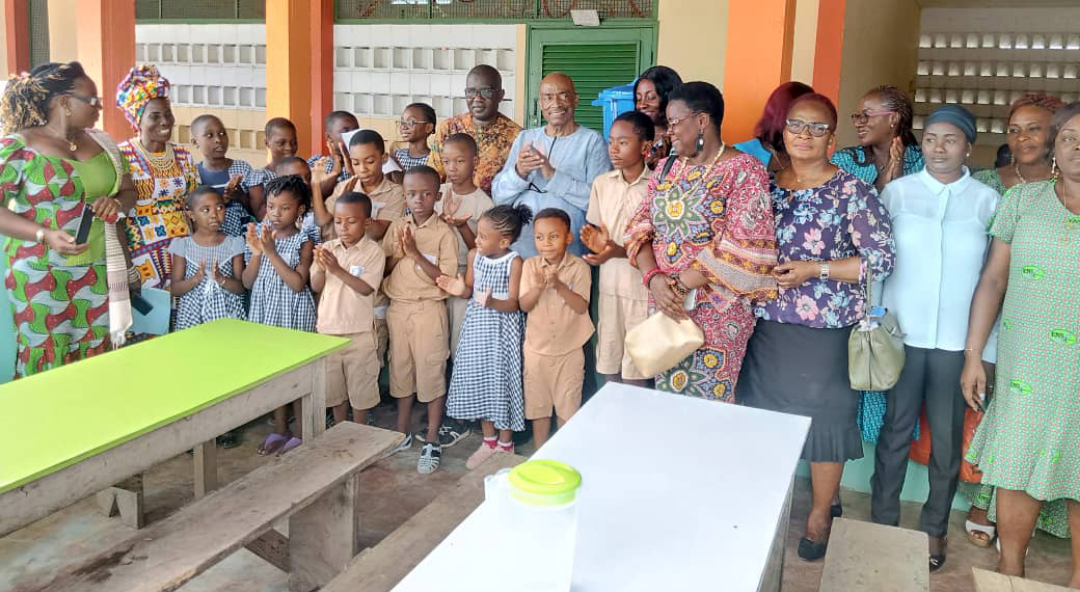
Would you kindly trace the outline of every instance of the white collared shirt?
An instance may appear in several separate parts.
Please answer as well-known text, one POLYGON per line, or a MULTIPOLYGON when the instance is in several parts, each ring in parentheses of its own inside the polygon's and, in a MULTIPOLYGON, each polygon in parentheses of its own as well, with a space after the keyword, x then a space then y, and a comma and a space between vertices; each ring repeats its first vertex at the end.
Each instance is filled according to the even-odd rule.
MULTIPOLYGON (((995 190, 972 178, 965 166, 963 176, 955 182, 944 184, 932 177, 926 170, 894 180, 885 187, 880 198, 890 214, 896 246, 896 263, 892 274, 884 282, 882 304, 896 314, 907 345, 920 348, 961 351, 965 348, 971 302, 989 249, 991 238, 988 232, 999 197, 995 190)), ((984 359, 995 360, 996 330, 984 349, 984 359)))

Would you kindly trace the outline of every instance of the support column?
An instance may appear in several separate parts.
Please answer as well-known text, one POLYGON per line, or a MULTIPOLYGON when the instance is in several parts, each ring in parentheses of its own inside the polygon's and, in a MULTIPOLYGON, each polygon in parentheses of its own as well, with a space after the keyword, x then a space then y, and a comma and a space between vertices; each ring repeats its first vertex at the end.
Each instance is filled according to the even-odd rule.
POLYGON ((313 117, 314 110, 322 110, 322 92, 317 96, 314 90, 316 84, 323 89, 322 68, 316 83, 313 77, 315 70, 312 66, 317 52, 320 56, 320 64, 330 57, 332 69, 332 5, 329 37, 331 41, 329 56, 322 56, 325 47, 322 15, 324 0, 266 0, 267 71, 274 74, 267 77, 267 117, 286 117, 296 125, 298 137, 298 154, 305 156, 317 153, 322 142, 312 144, 318 127, 313 123, 324 114, 313 117), (314 20, 314 15, 319 15, 319 21, 314 20))
POLYGON ((119 141, 126 139, 132 135, 131 127, 120 111, 115 107, 116 87, 135 64, 135 14, 134 3, 112 0, 80 0, 78 4, 80 13, 78 23, 77 42, 78 58, 89 76, 96 82, 104 105, 102 120, 105 130, 119 141))
POLYGON ((844 27, 846 8, 846 0, 820 0, 817 27, 817 36, 814 56, 813 85, 815 91, 830 98, 835 104, 839 105, 841 61, 843 45, 844 27))
POLYGON ((4 0, 4 24, 6 59, 5 68, 8 75, 21 73, 30 69, 30 36, 28 0, 4 0))
MULTIPOLYGON (((312 98, 311 127, 311 154, 323 152, 324 138, 324 117, 334 110, 333 97, 334 53, 334 0, 312 0, 311 8, 312 35, 310 57, 310 79, 312 98)), ((346 110, 352 111, 351 107, 346 110)))
POLYGON ((728 7, 727 38, 725 56, 724 80, 725 116, 722 129, 725 142, 734 143, 750 138, 769 94, 781 83, 790 80, 795 13, 795 0, 763 0, 755 2, 729 2, 728 7))

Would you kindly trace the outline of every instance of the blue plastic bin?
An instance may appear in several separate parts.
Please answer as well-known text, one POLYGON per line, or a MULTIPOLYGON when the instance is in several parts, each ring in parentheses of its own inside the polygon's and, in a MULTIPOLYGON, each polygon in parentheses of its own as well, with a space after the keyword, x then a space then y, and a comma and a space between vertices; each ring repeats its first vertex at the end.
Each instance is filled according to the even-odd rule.
POLYGON ((634 110, 635 106, 634 97, 634 83, 607 88, 600 92, 597 99, 592 102, 592 106, 601 107, 603 111, 604 125, 603 133, 605 141, 609 136, 611 125, 617 117, 623 113, 634 110))

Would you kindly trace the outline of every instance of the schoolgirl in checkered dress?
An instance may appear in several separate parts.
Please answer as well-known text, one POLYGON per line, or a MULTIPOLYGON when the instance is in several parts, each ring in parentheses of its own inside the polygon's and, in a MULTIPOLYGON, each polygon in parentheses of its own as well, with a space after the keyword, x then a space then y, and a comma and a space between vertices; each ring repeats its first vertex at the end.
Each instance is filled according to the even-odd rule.
POLYGON ((203 263, 207 263, 207 272, 198 284, 180 296, 176 314, 175 327, 177 331, 224 318, 243 319, 247 318, 244 306, 244 295, 231 292, 213 278, 211 268, 214 262, 218 261, 218 275, 230 278, 234 276, 233 257, 245 255, 245 245, 243 239, 233 236, 223 236, 223 242, 214 246, 205 246, 197 244, 195 236, 175 238, 170 244, 169 253, 184 258, 184 281, 197 276, 203 263))
POLYGON ((522 350, 525 332, 525 315, 517 306, 516 287, 511 291, 512 277, 515 273, 520 278, 522 259, 508 247, 520 234, 521 229, 531 217, 529 210, 523 207, 499 206, 485 213, 479 220, 476 247, 470 252, 471 272, 463 281, 462 295, 468 292, 470 281, 472 297, 468 303, 455 359, 447 404, 447 414, 456 419, 490 421, 497 430, 523 431, 525 426, 522 375, 522 350), (480 304, 487 294, 489 299, 513 303, 514 310, 509 312, 497 310, 490 303, 480 304))
POLYGON ((249 227, 245 257, 244 284, 251 289, 248 320, 252 322, 291 329, 314 332, 316 327, 316 310, 313 296, 308 284, 311 263, 313 259, 314 246, 309 236, 300 231, 297 221, 308 211, 310 202, 310 189, 299 176, 291 175, 273 179, 266 185, 267 217, 261 224, 249 227), (300 276, 302 287, 295 291, 278 272, 266 252, 271 241, 274 249, 289 268, 300 276))

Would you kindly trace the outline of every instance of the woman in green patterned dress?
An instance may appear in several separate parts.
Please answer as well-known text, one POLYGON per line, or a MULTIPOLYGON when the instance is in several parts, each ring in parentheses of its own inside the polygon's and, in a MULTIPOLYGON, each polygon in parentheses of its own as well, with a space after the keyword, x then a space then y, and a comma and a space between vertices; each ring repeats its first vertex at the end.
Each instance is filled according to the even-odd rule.
MULTIPOLYGON (((1008 119, 1007 140, 1012 159, 1008 164, 998 168, 979 171, 971 176, 996 190, 1003 196, 1013 186, 1031 182, 1045 182, 1051 180, 1051 167, 1046 148, 1046 139, 1052 115, 1064 105, 1058 98, 1044 94, 1027 94, 1012 103, 1008 119)), ((996 538, 994 496, 994 487, 987 485, 965 485, 962 490, 971 493, 971 505, 965 529, 969 540, 980 548, 990 546, 996 538)), ((1057 537, 1069 538, 1069 531, 1064 500, 1044 504, 1038 522, 1038 528, 1057 537)))
MULTIPOLYGON (((1002 319, 998 347, 995 393, 966 458, 983 472, 983 483, 996 487, 996 509, 1001 551, 998 572, 1023 576, 1025 555, 1043 503, 1063 499, 1067 505, 1067 519, 1072 530, 1080 529, 1080 297, 1080 103, 1073 103, 1056 112, 1050 124, 1047 144, 1055 176, 1054 182, 1021 184, 1009 190, 999 204, 990 234, 994 237, 989 258, 973 300, 961 383, 964 396, 971 408, 979 408, 985 399, 986 375, 979 356, 1000 310, 1002 319)), ((1080 538, 1074 536, 1071 587, 1080 587, 1080 538)))
POLYGON ((110 294, 120 290, 126 295, 127 285, 106 270, 106 221, 133 207, 135 195, 129 176, 121 174, 115 143, 93 128, 102 108, 96 86, 76 61, 68 64, 47 63, 8 82, 0 104, 4 135, 0 140, 0 232, 7 261, 6 287, 14 314, 17 344, 16 377, 24 377, 103 352, 110 344, 110 294), (83 211, 88 206, 96 217, 86 244, 76 244, 75 237, 83 211))

